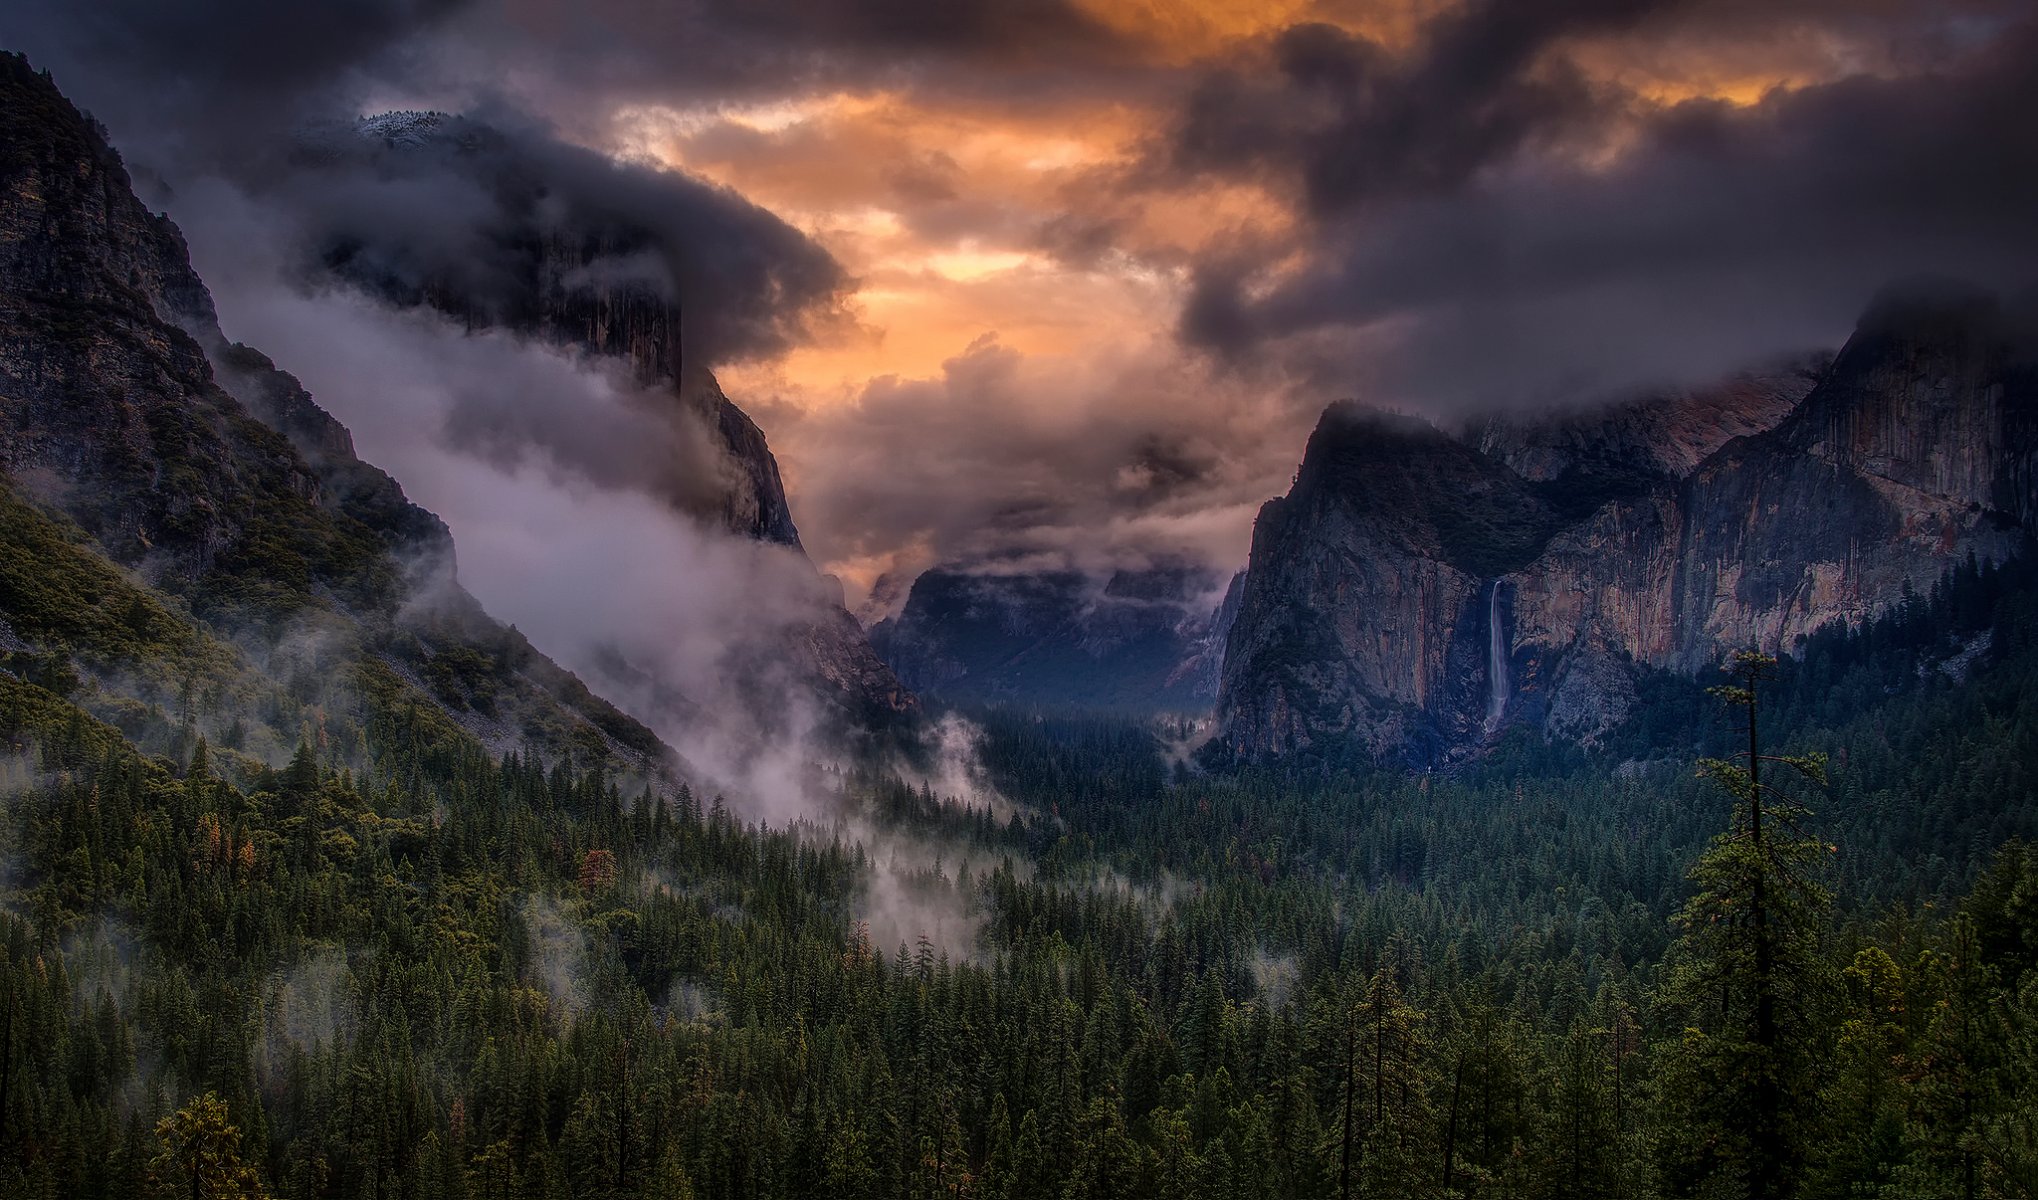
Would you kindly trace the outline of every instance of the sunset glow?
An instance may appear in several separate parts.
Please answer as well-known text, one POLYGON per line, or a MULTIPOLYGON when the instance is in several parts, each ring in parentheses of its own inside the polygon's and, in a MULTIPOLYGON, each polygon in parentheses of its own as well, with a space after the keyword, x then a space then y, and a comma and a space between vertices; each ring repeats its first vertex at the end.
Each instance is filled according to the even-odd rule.
MULTIPOLYGON (((1968 105, 1982 122, 2016 105, 2015 5, 2006 0, 1874 5, 1499 4, 1496 0, 993 0, 965 6, 809 6, 798 0, 651 8, 602 0, 571 14, 543 0, 492 0, 488 18, 462 10, 405 53, 327 83, 367 113, 391 108, 504 109, 574 145, 754 212, 746 232, 697 252, 737 273, 745 290, 685 296, 697 325, 733 323, 735 342, 689 341, 768 437, 806 547, 857 596, 884 573, 1042 557, 1091 564, 1182 554, 1227 572, 1243 561, 1257 504, 1282 490, 1316 413, 1343 397, 1443 418, 1693 381, 1757 358, 1828 345, 1883 273, 2005 265, 1978 246, 1994 210, 1956 219, 1925 205, 1959 120, 1933 107, 1968 105), (1910 240, 1911 208, 1864 204, 1910 186, 1941 234, 1910 240)), ((1973 154, 1959 155, 1967 204, 2016 192, 1973 154)))

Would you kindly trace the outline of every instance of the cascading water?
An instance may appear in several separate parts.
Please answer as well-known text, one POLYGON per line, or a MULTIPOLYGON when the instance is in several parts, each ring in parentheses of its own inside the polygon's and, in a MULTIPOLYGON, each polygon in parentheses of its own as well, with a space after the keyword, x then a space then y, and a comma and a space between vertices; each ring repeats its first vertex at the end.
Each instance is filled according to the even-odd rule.
POLYGON ((1497 730, 1504 716, 1508 693, 1508 657, 1500 621, 1500 581, 1496 579, 1491 586, 1489 597, 1489 698, 1485 726, 1488 733, 1497 730))

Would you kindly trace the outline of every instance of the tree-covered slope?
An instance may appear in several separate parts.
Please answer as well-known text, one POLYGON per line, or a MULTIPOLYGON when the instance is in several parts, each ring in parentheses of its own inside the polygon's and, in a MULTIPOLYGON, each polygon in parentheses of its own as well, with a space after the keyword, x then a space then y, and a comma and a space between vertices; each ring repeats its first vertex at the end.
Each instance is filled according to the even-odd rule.
POLYGON ((498 749, 529 742, 654 773, 668 769, 669 752, 652 736, 479 609, 453 578, 453 547, 441 521, 406 501, 394 480, 355 457, 347 432, 259 353, 225 343, 175 227, 140 204, 104 134, 19 56, 0 56, 0 474, 10 562, 0 616, 13 631, 9 652, 44 662, 48 681, 78 673, 95 709, 167 712, 175 732, 132 730, 154 749, 201 734, 272 757, 288 754, 303 720, 356 731, 387 703, 424 704, 498 749), (227 367, 223 381, 207 349, 227 367), (250 698, 289 693, 289 702, 250 698))

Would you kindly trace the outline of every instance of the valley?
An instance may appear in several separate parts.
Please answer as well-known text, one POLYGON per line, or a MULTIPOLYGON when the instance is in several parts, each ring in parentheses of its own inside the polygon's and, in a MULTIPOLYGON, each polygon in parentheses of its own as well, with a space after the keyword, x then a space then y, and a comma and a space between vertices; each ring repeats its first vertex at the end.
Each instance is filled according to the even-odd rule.
MULTIPOLYGON (((863 213, 800 226, 643 148, 709 128, 638 109, 633 153, 591 149, 594 118, 564 103, 543 123, 491 93, 468 116, 413 107, 305 121, 173 180, 77 105, 49 71, 0 53, 0 1196, 218 1200, 1398 1198, 2005 1198, 2038 1195, 2038 309, 2024 293, 1931 274, 1882 278, 1842 339, 1688 380, 1449 412, 1317 394, 1368 377, 1312 360, 1290 473, 1209 449, 1238 433, 1137 428, 1135 396, 1069 443, 1067 478, 1027 478, 963 539, 930 518, 895 539, 879 518, 939 505, 916 494, 836 507, 812 448, 832 416, 771 372, 935 276, 874 263, 839 261, 907 228, 863 213)), ((1238 338, 1300 313, 1294 264, 1227 299, 1203 266, 1176 338, 1238 338)), ((883 482, 971 472, 913 444, 897 407, 933 386, 891 373, 840 405, 898 437, 883 482)), ((1314 24, 1280 34, 1278 76, 1326 104, 1352 82, 1353 35, 1314 24)), ((953 405, 973 370, 1015 408, 1022 353, 981 338, 942 367, 953 405)), ((893 186, 960 222, 958 143, 893 186)), ((719 101, 741 147, 821 118, 719 101)), ((1013 445, 1055 445, 1082 413, 1043 400, 1013 445)), ((1056 251, 1100 273, 1099 232, 1055 226, 1056 251)), ((1237 362, 1205 378, 1222 398, 1273 376, 1237 362)), ((1319 221, 1355 182, 1317 171, 1319 221)), ((1188 143, 1213 161, 1240 150, 1207 129, 1188 143)))

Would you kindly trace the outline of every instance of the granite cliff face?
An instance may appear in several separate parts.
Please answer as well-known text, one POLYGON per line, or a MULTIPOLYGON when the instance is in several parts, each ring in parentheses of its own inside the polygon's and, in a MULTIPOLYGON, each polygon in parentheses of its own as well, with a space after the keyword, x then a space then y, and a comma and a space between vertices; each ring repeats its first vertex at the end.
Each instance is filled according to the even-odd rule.
MULTIPOLYGON (((442 195, 461 196, 472 213, 461 235, 476 244, 457 257, 423 244, 404 222, 337 224, 317 250, 313 269, 398 307, 429 307, 476 329, 500 329, 621 366, 635 384, 637 403, 675 427, 670 464, 655 483, 662 499, 681 512, 737 535, 802 551, 776 462, 761 430, 722 390, 702 359, 688 353, 671 239, 660 232, 655 200, 601 163, 558 160, 563 151, 538 149, 479 122, 439 113, 398 112, 307 134, 296 152, 309 178, 352 178, 362 171, 442 195)), ((872 650, 861 628, 839 603, 823 601, 782 647, 825 700, 856 721, 882 720, 916 710, 916 700, 872 650)), ((686 328, 714 325, 704 316, 686 328)))
POLYGON ((628 199, 571 193, 552 185, 546 174, 559 169, 486 124, 444 113, 396 112, 365 119, 354 127, 307 132, 296 152, 310 180, 367 171, 423 190, 452 188, 469 215, 460 254, 419 246, 419 232, 402 223, 336 220, 316 252, 318 269, 400 307, 427 306, 477 329, 497 328, 626 364, 647 393, 646 400, 692 416, 720 456, 702 467, 714 477, 674 488, 671 501, 738 534, 790 546, 799 546, 776 463, 758 426, 724 394, 707 368, 683 352, 681 310, 662 238, 633 212, 628 199))
POLYGON ((1208 600, 1221 577, 1199 567, 1177 563, 1115 572, 1101 580, 1075 570, 1018 573, 935 567, 916 578, 899 612, 872 627, 872 642, 905 682, 915 690, 955 701, 1075 707, 1140 713, 1206 711, 1213 700, 1228 608, 1208 600))
POLYGON ((1745 646, 1788 653, 1803 636, 1833 621, 1861 622, 1970 555, 1999 561, 2026 548, 2034 530, 2033 422, 2038 420, 2030 321, 1984 294, 1946 284, 1912 284, 1879 298, 1833 362, 1727 381, 1719 387, 1536 422, 1486 425, 1458 438, 1416 421, 1334 406, 1312 437, 1293 491, 1263 508, 1219 690, 1220 745, 1245 758, 1332 747, 1429 764, 1466 752, 1514 723, 1587 744, 1627 715, 1639 667, 1696 674, 1745 646))
POLYGON ((0 55, 0 492, 7 494, 7 538, 71 564, 51 578, 89 578, 104 596, 119 595, 132 624, 174 631, 153 640, 188 659, 181 684, 150 664, 95 658, 94 643, 49 620, 64 607, 33 590, 0 589, 0 625, 13 627, 5 651, 28 662, 80 658, 86 706, 134 733, 175 706, 184 732, 204 731, 208 712, 243 714, 230 700, 268 691, 259 706, 287 747, 298 717, 324 724, 344 709, 366 722, 379 705, 435 707, 483 742, 613 758, 639 772, 665 772, 673 756, 648 730, 599 699, 515 632, 491 620, 454 580, 452 543, 441 521, 410 503, 390 477, 355 457, 347 431, 260 353, 225 342, 175 226, 140 203, 104 133, 19 56, 0 55))

